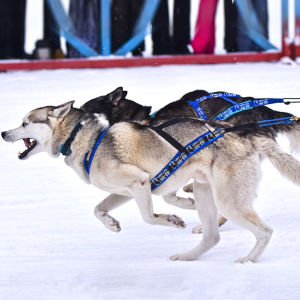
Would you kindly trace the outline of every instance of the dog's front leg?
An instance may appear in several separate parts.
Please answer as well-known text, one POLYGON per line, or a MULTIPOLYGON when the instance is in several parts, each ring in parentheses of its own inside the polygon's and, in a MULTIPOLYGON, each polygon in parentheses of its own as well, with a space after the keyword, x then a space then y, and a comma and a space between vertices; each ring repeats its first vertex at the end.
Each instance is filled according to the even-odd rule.
POLYGON ((119 222, 114 218, 108 214, 108 212, 117 207, 123 204, 131 199, 131 197, 114 194, 112 194, 107 197, 95 207, 94 212, 95 216, 110 230, 115 232, 119 232, 121 229, 119 222))
POLYGON ((153 211, 150 180, 149 179, 149 175, 143 172, 142 176, 132 184, 131 188, 131 192, 136 201, 137 204, 144 221, 150 224, 156 224, 170 226, 178 228, 183 228, 186 226, 183 220, 176 215, 156 214, 153 211))

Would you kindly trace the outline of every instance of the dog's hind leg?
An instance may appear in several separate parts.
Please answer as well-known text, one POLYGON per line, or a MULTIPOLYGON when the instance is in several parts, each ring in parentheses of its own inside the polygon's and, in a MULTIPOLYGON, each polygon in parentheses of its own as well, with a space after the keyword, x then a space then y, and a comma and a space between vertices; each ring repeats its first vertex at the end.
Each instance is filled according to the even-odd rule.
POLYGON ((234 211, 230 212, 234 217, 230 219, 237 224, 251 231, 255 236, 257 241, 255 245, 248 255, 240 258, 235 261, 241 263, 250 261, 255 263, 264 251, 272 235, 273 229, 263 222, 259 217, 254 210, 249 210, 240 212, 240 216, 236 216, 234 211))
POLYGON ((247 256, 237 259, 236 262, 244 263, 249 261, 256 262, 259 257, 264 251, 272 235, 273 229, 266 224, 261 220, 253 208, 249 206, 247 208, 238 206, 236 207, 232 207, 229 210, 225 209, 221 212, 230 220, 240 226, 251 231, 256 238, 256 244, 247 256))
POLYGON ((265 249, 271 237, 273 230, 260 219, 253 208, 252 204, 253 200, 256 196, 257 185, 260 177, 259 160, 257 157, 251 157, 249 156, 240 161, 236 161, 232 164, 224 162, 222 166, 214 169, 213 174, 213 187, 216 205, 220 213, 231 221, 253 233, 256 239, 256 244, 247 256, 241 258, 236 261, 241 263, 249 261, 255 262, 265 249))
POLYGON ((203 189, 203 185, 195 180, 194 185, 194 191, 195 203, 197 210, 199 216, 202 222, 203 226, 203 237, 200 243, 196 247, 189 251, 184 253, 171 256, 171 260, 193 260, 200 256, 206 252, 211 248, 217 244, 220 238, 219 233, 219 229, 217 213, 217 209, 215 205, 213 197, 211 195, 211 190, 209 184, 207 190, 203 189))
POLYGON ((187 209, 195 209, 194 199, 190 198, 186 198, 177 196, 175 192, 164 195, 163 194, 163 199, 169 204, 173 205, 180 208, 187 209))
POLYGON ((119 222, 114 218, 108 214, 108 212, 117 207, 130 200, 132 198, 131 197, 114 194, 112 194, 107 197, 95 207, 94 212, 95 216, 110 230, 115 232, 119 232, 121 229, 119 222))

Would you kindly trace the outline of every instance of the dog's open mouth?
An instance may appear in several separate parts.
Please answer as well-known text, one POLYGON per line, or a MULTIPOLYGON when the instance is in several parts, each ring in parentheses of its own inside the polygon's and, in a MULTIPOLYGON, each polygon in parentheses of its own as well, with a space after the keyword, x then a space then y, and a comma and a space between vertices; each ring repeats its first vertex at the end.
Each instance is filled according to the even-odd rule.
POLYGON ((19 159, 23 159, 27 156, 29 152, 33 150, 37 144, 37 141, 33 139, 29 138, 25 138, 24 140, 23 138, 24 143, 26 147, 26 148, 23 152, 19 152, 18 157, 19 159))

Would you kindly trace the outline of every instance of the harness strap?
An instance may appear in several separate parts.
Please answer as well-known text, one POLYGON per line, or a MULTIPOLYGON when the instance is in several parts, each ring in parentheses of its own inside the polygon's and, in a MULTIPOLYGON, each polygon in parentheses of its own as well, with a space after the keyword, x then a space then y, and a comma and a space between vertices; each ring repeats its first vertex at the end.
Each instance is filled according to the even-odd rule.
POLYGON ((70 154, 70 151, 71 145, 80 129, 81 129, 83 125, 81 123, 77 122, 74 127, 70 135, 66 141, 60 146, 59 151, 62 155, 66 156, 70 154))
POLYGON ((263 106, 276 103, 283 103, 288 104, 292 101, 285 102, 284 100, 289 98, 260 98, 252 100, 249 100, 239 103, 230 99, 234 97, 241 97, 240 95, 229 93, 212 93, 192 101, 187 101, 193 108, 197 114, 199 118, 206 120, 212 119, 215 120, 225 120, 235 114, 249 109, 253 109, 254 107, 263 106), (221 113, 217 116, 213 118, 208 118, 203 110, 199 105, 199 103, 210 98, 221 98, 231 103, 233 105, 226 109, 221 113))
POLYGON ((235 104, 237 105, 232 106, 225 110, 213 119, 214 120, 225 120, 237 113, 260 106, 264 106, 270 104, 279 103, 283 103, 284 101, 283 99, 277 98, 263 98, 265 99, 261 99, 249 100, 241 103, 235 104))
POLYGON ((90 155, 89 159, 87 161, 87 157, 89 152, 86 153, 84 157, 84 162, 83 160, 84 167, 87 173, 89 174, 90 172, 91 165, 96 151, 102 140, 105 135, 109 129, 108 127, 107 129, 100 133, 99 137, 98 137, 90 155))
POLYGON ((172 159, 157 175, 152 178, 150 182, 152 191, 159 187, 166 180, 191 156, 220 138, 225 134, 225 129, 217 129, 216 131, 212 132, 209 131, 199 137, 195 139, 184 147, 184 151, 179 151, 172 159))
POLYGON ((165 167, 150 180, 152 191, 156 189, 174 173, 189 157, 211 144, 218 139, 222 137, 227 133, 237 131, 254 129, 255 127, 259 127, 275 125, 280 124, 291 124, 292 122, 296 122, 300 120, 300 117, 289 117, 269 120, 259 121, 255 123, 251 123, 224 128, 218 129, 214 131, 209 131, 194 140, 190 143, 184 147, 186 149, 183 151, 179 151, 165 167))
MULTIPOLYGON (((162 130, 165 128, 184 121, 186 120, 190 120, 193 118, 185 117, 179 117, 181 118, 172 119, 161 124, 157 126, 147 125, 144 126, 147 127, 153 130, 173 146, 173 147, 182 152, 186 151, 185 147, 181 144, 175 139, 170 135, 164 131, 162 130)), ((197 119, 193 119, 193 120, 202 122, 202 121, 197 119)))
POLYGON ((208 120, 208 118, 205 113, 196 101, 188 101, 188 102, 193 108, 197 114, 199 118, 200 118, 204 120, 208 120))
POLYGON ((183 145, 181 144, 175 139, 170 135, 161 129, 156 127, 150 126, 149 127, 149 128, 156 132, 159 135, 163 138, 170 144, 178 150, 180 151, 184 151, 185 149, 183 145))
MULTIPOLYGON (((227 97, 225 98, 230 97, 241 97, 241 96, 237 94, 229 93, 223 92, 225 93, 211 93, 207 95, 202 97, 195 100, 192 100, 197 103, 197 104, 207 99, 212 98, 227 97)), ((228 99, 224 99, 228 101, 230 100, 228 99)), ((233 100, 229 101, 232 102, 232 101, 233 100)))
POLYGON ((205 120, 209 120, 205 113, 199 105, 199 103, 205 100, 212 98, 218 98, 220 97, 234 105, 235 105, 238 103, 228 98, 229 97, 240 97, 240 95, 229 93, 211 93, 207 95, 192 101, 188 101, 188 103, 192 106, 199 117, 200 118, 205 120))

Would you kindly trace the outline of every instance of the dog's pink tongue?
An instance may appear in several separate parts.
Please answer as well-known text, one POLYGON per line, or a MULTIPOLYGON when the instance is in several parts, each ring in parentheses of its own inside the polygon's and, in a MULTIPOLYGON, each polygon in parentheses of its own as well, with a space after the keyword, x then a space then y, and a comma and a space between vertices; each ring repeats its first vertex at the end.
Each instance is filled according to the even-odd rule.
POLYGON ((30 146, 30 140, 28 139, 23 139, 25 146, 28 147, 30 146))

